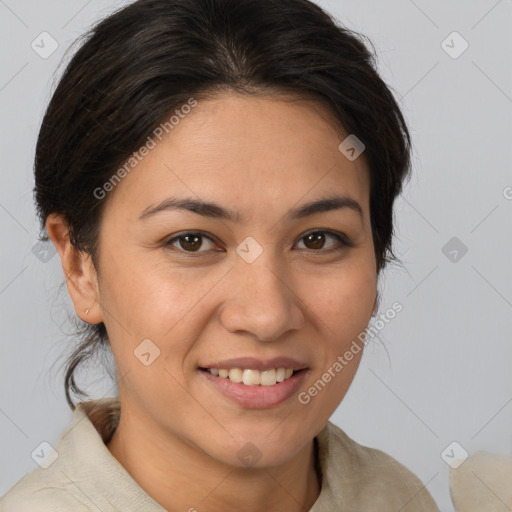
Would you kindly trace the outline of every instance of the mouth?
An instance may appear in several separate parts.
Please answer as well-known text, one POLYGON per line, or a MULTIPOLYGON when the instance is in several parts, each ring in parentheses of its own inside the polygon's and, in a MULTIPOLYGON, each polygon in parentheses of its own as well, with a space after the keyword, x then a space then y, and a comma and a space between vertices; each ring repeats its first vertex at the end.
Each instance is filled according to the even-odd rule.
POLYGON ((254 386, 258 385, 263 386, 272 386, 287 380, 302 370, 294 370, 290 368, 279 367, 281 368, 273 368, 261 371, 254 369, 233 368, 229 369, 221 368, 199 368, 200 370, 208 372, 212 375, 224 379, 229 379, 231 382, 240 383, 247 386, 254 386))
POLYGON ((267 362, 263 362, 252 359, 240 360, 222 363, 198 368, 199 372, 205 379, 207 383, 211 385, 225 397, 245 408, 260 409, 277 406, 287 400, 295 393, 307 374, 309 368, 305 365, 291 360, 281 361, 273 367, 267 362))

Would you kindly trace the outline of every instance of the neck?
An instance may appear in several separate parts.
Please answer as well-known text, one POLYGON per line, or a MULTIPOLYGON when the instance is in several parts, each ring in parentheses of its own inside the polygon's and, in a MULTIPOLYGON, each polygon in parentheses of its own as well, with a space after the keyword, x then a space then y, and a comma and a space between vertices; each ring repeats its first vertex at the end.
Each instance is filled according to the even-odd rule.
POLYGON ((122 413, 117 429, 106 447, 144 491, 167 510, 176 510, 210 512, 221 510, 243 510, 247 512, 280 512, 284 510, 291 512, 303 512, 311 509, 320 494, 321 482, 316 470, 316 455, 314 440, 309 443, 283 465, 267 468, 240 468, 227 465, 210 457, 196 447, 176 436, 153 431, 140 424, 140 416, 134 421, 134 415, 122 413))

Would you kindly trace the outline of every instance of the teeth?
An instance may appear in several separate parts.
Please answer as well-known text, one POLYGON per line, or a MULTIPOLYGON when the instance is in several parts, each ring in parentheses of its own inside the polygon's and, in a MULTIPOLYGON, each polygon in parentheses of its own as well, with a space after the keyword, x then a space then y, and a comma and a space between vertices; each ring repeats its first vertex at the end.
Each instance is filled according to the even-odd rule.
POLYGON ((250 369, 247 369, 243 370, 243 383, 246 385, 259 385, 260 383, 260 378, 261 372, 257 370, 250 369))
POLYGON ((269 370, 261 371, 260 380, 261 385, 275 385, 277 381, 276 380, 276 373, 277 373, 275 369, 271 369, 269 370))
POLYGON ((238 383, 242 382, 243 378, 243 371, 238 368, 234 368, 229 370, 229 378, 230 380, 238 383))
POLYGON ((281 382, 291 377, 293 373, 293 369, 289 368, 285 368, 269 369, 262 371, 251 369, 243 369, 239 368, 225 369, 209 368, 208 370, 212 375, 221 377, 222 378, 228 378, 232 381, 238 383, 242 383, 246 385, 254 385, 271 386, 281 382))

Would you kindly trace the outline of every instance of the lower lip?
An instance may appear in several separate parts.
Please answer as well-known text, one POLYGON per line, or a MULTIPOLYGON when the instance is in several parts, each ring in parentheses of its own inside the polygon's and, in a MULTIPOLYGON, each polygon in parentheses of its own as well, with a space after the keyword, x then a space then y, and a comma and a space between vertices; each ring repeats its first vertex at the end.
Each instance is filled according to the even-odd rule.
POLYGON ((284 381, 271 386, 255 385, 246 385, 242 383, 236 383, 227 378, 223 378, 213 375, 208 371, 202 370, 198 370, 203 377, 212 385, 225 396, 244 408, 257 409, 263 409, 273 407, 282 403, 291 397, 297 391, 304 379, 308 369, 304 369, 295 373, 289 378, 284 381))

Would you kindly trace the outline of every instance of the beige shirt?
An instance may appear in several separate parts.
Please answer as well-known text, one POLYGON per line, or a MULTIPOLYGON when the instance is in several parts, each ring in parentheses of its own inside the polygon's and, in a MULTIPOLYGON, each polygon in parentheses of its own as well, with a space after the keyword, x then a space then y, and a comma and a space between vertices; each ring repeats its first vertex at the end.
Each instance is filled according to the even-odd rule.
POLYGON ((450 470, 450 490, 454 506, 457 512, 506 512, 512 510, 512 456, 505 456, 479 451, 464 461, 460 467, 450 470))
MULTIPOLYGON (((118 399, 107 398, 79 403, 75 410, 73 422, 63 431, 54 447, 58 455, 48 468, 37 467, 17 483, 0 501, 0 512, 162 512, 166 511, 144 491, 110 452, 106 446, 118 424, 120 411, 118 399)), ((316 438, 317 454, 322 477, 321 493, 309 512, 439 512, 429 492, 411 472, 391 457, 381 451, 363 446, 355 442, 333 423, 328 422, 316 438)))

